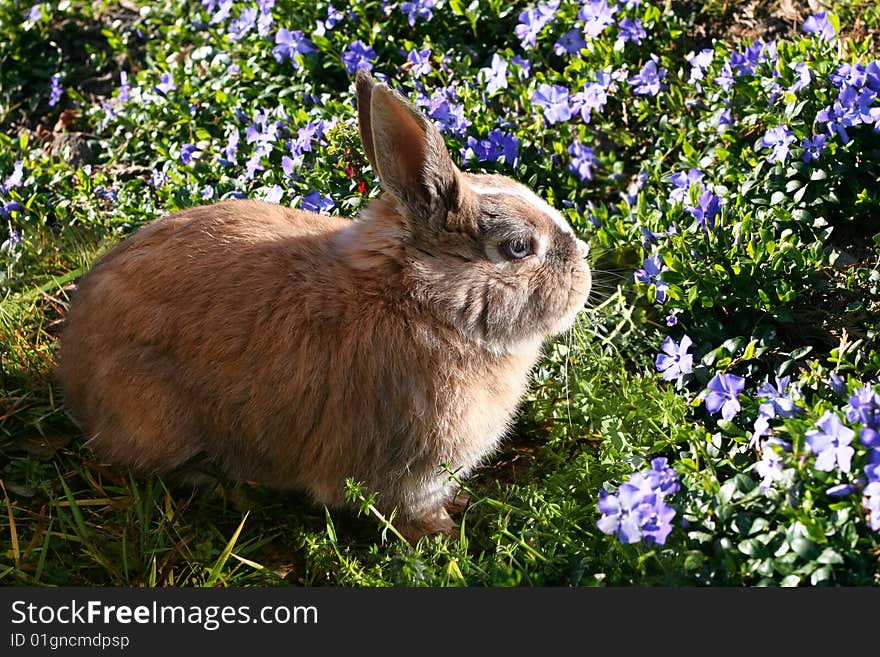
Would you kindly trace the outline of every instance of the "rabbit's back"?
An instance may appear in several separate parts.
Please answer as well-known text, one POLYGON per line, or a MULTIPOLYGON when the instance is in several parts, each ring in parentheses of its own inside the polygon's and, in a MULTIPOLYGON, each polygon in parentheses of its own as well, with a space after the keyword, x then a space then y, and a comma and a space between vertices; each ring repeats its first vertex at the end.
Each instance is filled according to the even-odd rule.
MULTIPOLYGON (((335 295, 326 288, 335 280, 331 233, 351 224, 349 220, 319 216, 260 202, 234 201, 185 210, 149 224, 108 252, 79 283, 62 333, 58 375, 67 407, 98 452, 113 462, 123 462, 145 471, 167 471, 203 452, 244 467, 266 457, 258 436, 267 429, 245 425, 253 415, 249 406, 266 403, 267 391, 277 390, 291 375, 292 364, 320 369, 322 346, 314 343, 334 331, 328 318, 345 311, 334 304, 335 295), (327 323, 325 331, 312 330, 315 323, 327 323)), ((264 408, 250 423, 272 425, 264 408)))

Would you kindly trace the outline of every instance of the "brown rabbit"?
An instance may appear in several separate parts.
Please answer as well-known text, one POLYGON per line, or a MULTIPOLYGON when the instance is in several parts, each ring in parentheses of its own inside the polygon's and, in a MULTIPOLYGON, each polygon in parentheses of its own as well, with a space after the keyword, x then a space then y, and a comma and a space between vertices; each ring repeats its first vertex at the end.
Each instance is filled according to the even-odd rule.
POLYGON ((586 244, 577 238, 560 214, 522 185, 502 176, 463 173, 454 165, 435 126, 399 94, 360 71, 356 81, 360 135, 367 156, 387 192, 350 221, 254 201, 228 201, 181 211, 150 223, 109 251, 78 284, 62 334, 58 373, 66 405, 100 457, 145 473, 167 473, 195 457, 209 457, 231 478, 308 491, 319 503, 344 507, 344 482, 349 476, 377 494, 377 506, 387 514, 396 510, 397 524, 408 538, 451 530, 453 523, 444 506, 456 490, 444 466, 465 477, 493 451, 509 426, 545 338, 570 326, 592 286, 586 244))

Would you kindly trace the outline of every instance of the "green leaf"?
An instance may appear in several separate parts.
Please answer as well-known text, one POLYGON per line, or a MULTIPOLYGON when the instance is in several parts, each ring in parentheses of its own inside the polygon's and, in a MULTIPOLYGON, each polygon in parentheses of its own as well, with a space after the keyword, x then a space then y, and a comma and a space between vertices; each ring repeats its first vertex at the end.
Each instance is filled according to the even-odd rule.
POLYGON ((685 570, 695 570, 700 568, 703 564, 706 558, 704 554, 697 550, 692 550, 685 553, 684 566, 685 570))
POLYGON ((795 349, 789 353, 789 358, 796 360, 798 360, 810 353, 813 349, 812 345, 807 345, 802 347, 795 349))
POLYGON ((244 515, 239 525, 227 543, 224 549, 215 562, 205 581, 204 586, 208 587, 212 586, 220 579, 224 565, 226 564, 239 537, 250 512, 249 510, 244 515))
POLYGON ((725 419, 719 419, 717 422, 719 427, 725 434, 738 437, 744 437, 748 435, 747 433, 733 422, 725 419))
POLYGON ((783 578, 780 582, 780 587, 796 587, 800 584, 801 578, 797 575, 792 574, 783 578))
POLYGON ((812 585, 814 586, 831 579, 832 572, 830 567, 826 565, 819 568, 812 573, 810 580, 812 585))
POLYGON ((818 556, 816 560, 818 563, 830 565, 840 564, 844 563, 843 557, 835 550, 829 547, 824 549, 822 553, 818 556))

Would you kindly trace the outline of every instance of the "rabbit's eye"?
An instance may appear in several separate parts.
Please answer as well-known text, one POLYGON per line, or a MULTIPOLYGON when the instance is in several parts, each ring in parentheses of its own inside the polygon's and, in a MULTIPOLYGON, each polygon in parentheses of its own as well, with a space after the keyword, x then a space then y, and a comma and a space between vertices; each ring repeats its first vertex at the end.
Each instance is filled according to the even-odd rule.
POLYGON ((516 238, 502 243, 501 248, 502 253, 508 258, 514 260, 524 259, 533 253, 533 249, 532 240, 520 238, 516 238))

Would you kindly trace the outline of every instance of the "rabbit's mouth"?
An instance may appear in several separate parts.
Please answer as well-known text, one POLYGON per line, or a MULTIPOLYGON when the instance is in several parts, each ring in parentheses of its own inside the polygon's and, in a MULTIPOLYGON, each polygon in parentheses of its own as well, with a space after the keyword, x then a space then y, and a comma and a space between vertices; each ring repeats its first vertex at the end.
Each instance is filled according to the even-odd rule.
POLYGON ((572 283, 569 294, 567 309, 555 326, 553 333, 557 334, 565 332, 573 326, 579 313, 583 310, 589 297, 592 286, 592 278, 590 268, 584 265, 583 271, 574 271, 572 277, 572 283))

